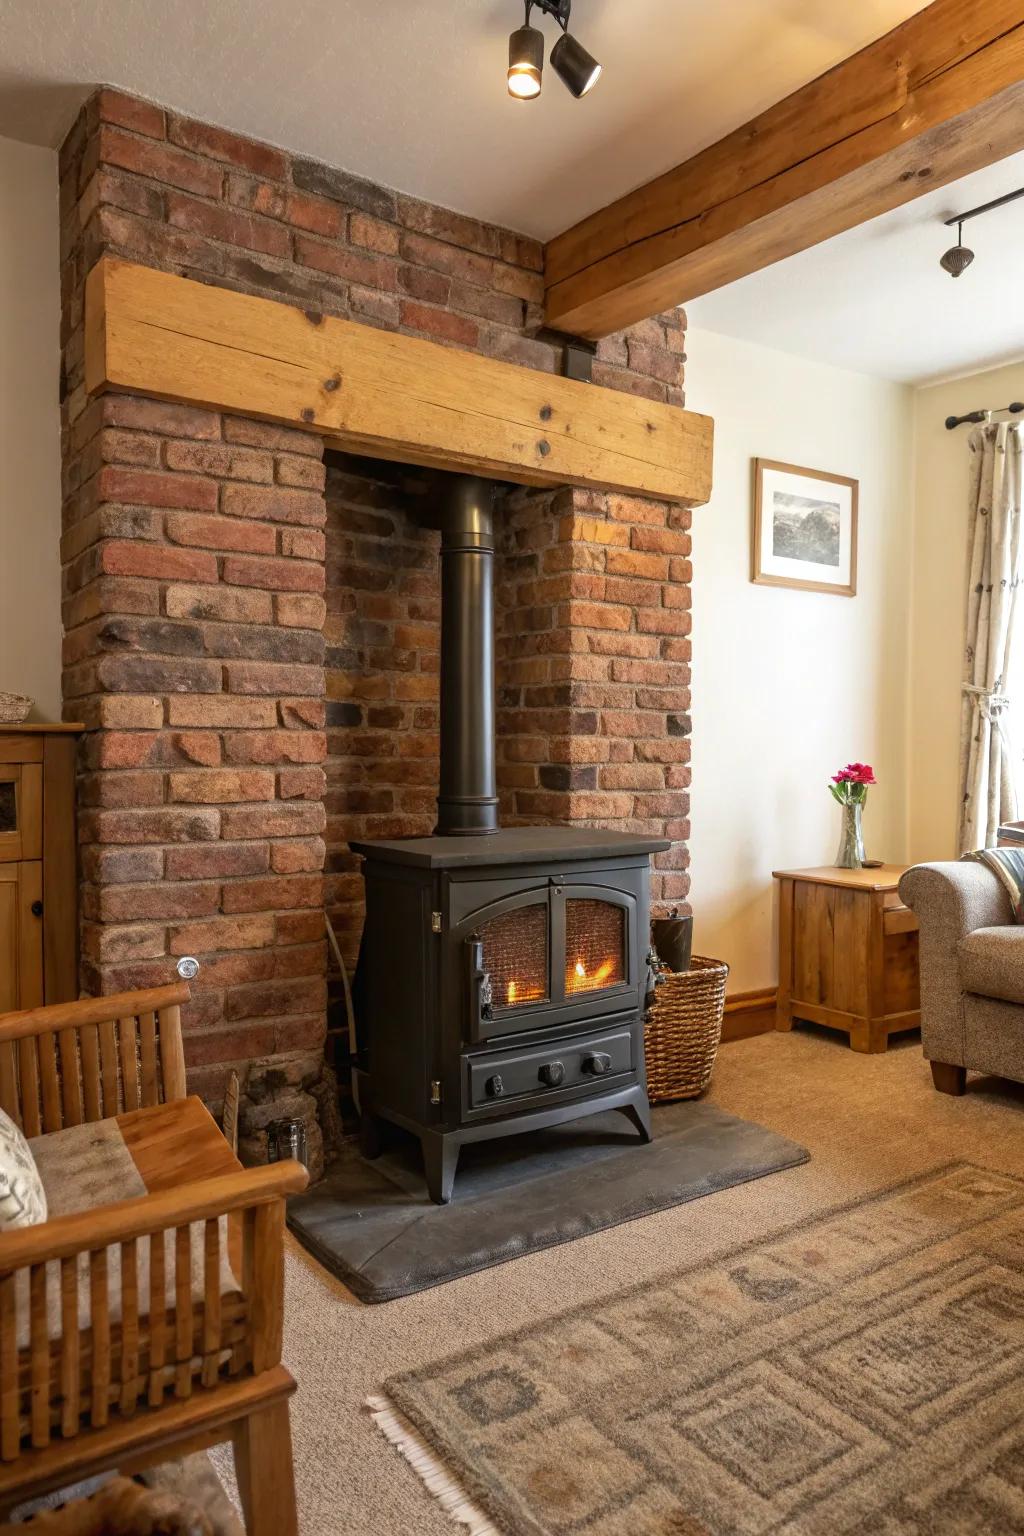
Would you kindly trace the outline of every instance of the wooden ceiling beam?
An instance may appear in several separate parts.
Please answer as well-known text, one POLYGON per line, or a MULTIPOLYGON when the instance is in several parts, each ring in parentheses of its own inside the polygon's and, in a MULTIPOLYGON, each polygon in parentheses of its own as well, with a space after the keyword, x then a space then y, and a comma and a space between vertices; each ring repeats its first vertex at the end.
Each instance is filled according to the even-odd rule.
POLYGON ((698 506, 710 497, 713 424, 708 416, 330 316, 310 316, 291 306, 105 257, 91 271, 86 282, 85 383, 90 394, 112 389, 250 415, 320 433, 330 448, 532 485, 571 485, 616 490, 698 506))
POLYGON ((546 320, 553 328, 596 339, 769 265, 1024 148, 1024 8, 1019 0, 936 0, 897 28, 688 161, 594 214, 548 243, 546 250, 546 320))

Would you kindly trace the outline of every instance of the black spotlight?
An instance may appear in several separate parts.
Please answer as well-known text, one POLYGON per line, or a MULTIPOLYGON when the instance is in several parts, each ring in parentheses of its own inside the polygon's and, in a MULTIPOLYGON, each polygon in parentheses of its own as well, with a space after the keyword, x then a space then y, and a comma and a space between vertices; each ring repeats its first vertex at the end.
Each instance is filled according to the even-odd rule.
POLYGON ((602 66, 596 61, 576 38, 566 31, 554 45, 550 57, 551 64, 567 88, 575 98, 580 99, 592 89, 602 73, 602 66))
POLYGON ((512 33, 509 38, 508 93, 516 99, 525 100, 535 98, 541 92, 544 45, 544 38, 541 32, 529 25, 529 6, 527 6, 527 23, 512 33))
POLYGON ((954 278, 959 277, 974 260, 974 252, 962 244, 962 224, 958 224, 958 240, 956 245, 945 252, 940 258, 940 266, 954 278))
POLYGON ((602 67, 568 30, 572 0, 525 0, 525 24, 511 34, 509 42, 509 64, 507 78, 509 94, 518 99, 531 99, 540 94, 543 63, 543 35, 530 25, 531 8, 535 5, 546 14, 553 16, 564 33, 555 43, 550 56, 552 66, 573 96, 579 99, 590 91, 602 73, 602 67))

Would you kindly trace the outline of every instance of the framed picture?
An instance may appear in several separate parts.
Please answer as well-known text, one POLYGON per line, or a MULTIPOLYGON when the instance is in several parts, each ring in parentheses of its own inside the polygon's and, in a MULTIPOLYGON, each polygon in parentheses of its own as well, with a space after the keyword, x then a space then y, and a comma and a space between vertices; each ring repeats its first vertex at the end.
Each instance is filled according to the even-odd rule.
POLYGON ((754 488, 751 580, 756 583, 853 596, 856 591, 858 480, 765 459, 754 459, 754 488))

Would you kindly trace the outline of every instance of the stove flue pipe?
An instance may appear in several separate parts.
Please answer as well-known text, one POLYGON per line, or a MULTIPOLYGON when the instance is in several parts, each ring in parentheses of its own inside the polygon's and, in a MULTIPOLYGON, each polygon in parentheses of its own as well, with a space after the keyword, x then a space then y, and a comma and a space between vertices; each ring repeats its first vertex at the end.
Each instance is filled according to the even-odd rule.
POLYGON ((437 835, 472 836, 498 832, 498 801, 496 789, 495 741, 493 481, 481 477, 447 473, 439 477, 439 507, 442 602, 440 704, 440 791, 438 797, 437 835))

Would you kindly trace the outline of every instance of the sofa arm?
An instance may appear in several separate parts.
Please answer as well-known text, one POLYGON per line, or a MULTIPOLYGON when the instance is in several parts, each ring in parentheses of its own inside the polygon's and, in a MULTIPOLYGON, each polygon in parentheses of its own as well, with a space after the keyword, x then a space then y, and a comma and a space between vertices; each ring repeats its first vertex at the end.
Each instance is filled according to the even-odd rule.
POLYGON ((899 896, 918 916, 919 926, 922 1026, 922 1042, 926 1058, 952 1065, 965 1065, 963 995, 958 966, 958 945, 968 934, 979 928, 1010 925, 1013 920, 1009 896, 998 877, 986 866, 973 860, 915 865, 899 881, 899 896))

